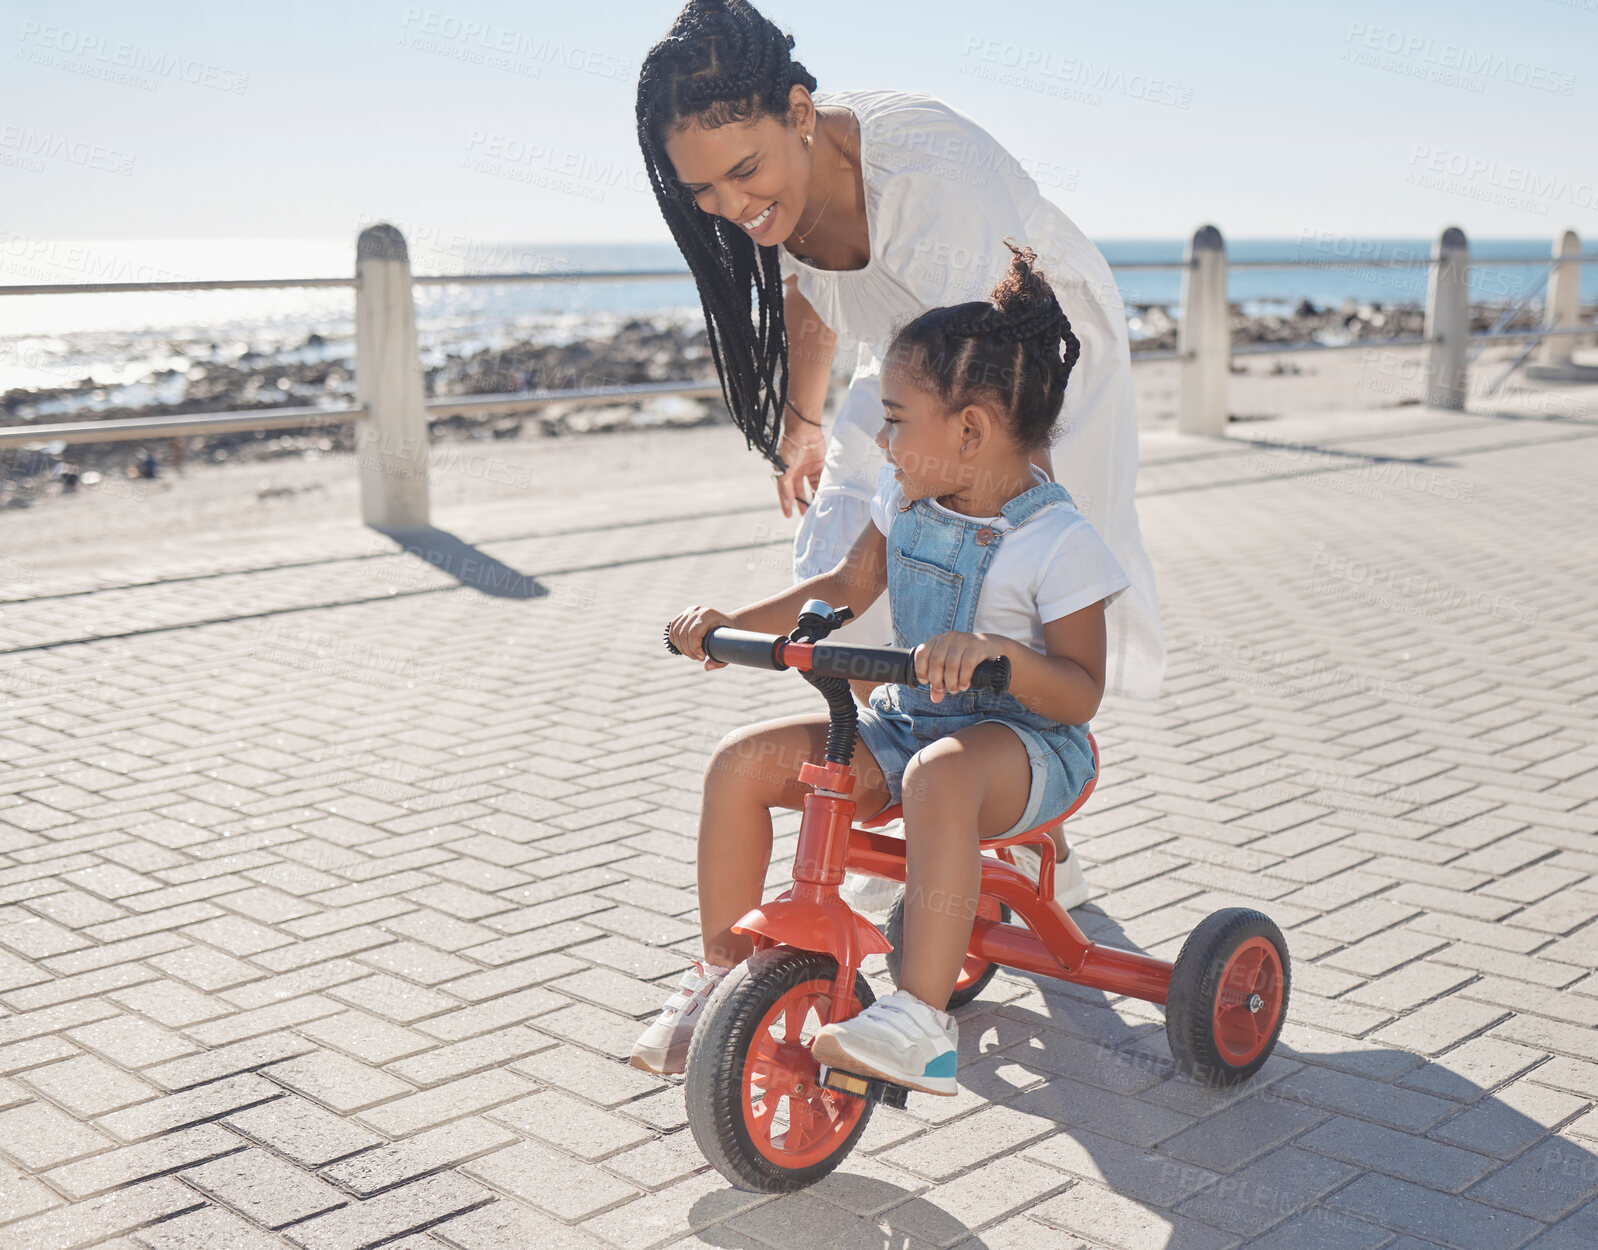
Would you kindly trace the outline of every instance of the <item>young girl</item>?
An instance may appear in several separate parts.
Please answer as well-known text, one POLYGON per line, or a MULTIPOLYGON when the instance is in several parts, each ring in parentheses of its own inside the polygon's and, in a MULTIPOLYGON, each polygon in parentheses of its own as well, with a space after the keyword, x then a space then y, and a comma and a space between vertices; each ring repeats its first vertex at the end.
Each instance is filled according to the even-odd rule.
MULTIPOLYGON (((883 423, 876 440, 886 456, 868 523, 835 569, 731 614, 695 606, 671 621, 670 640, 684 654, 704 660, 703 637, 718 625, 785 635, 808 598, 862 610, 887 591, 896 644, 914 649, 918 685, 880 685, 859 715, 859 738, 852 765, 858 810, 869 815, 902 801, 907 839, 906 913, 900 988, 849 1020, 820 1030, 811 1049, 816 1060, 932 1093, 955 1095, 957 1024, 944 1010, 965 956, 980 893, 979 839, 1005 836, 1035 826, 1069 807, 1094 773, 1086 728, 1105 690, 1105 604, 1128 586, 1128 576, 1064 489, 1032 464, 1032 453, 1050 440, 1080 346, 1032 251, 1005 241, 1013 254, 1009 271, 988 300, 932 309, 911 321, 892 341, 881 376, 883 423), (967 689, 978 663, 1007 656, 1013 672, 1006 695, 967 689)), ((699 832, 698 879, 704 952, 632 1052, 632 1064, 656 1072, 682 1072, 693 1027, 720 978, 752 952, 752 941, 729 927, 760 902, 771 849, 771 807, 803 808, 798 766, 824 754, 829 717, 817 714, 763 723, 724 738, 707 767, 699 832)))

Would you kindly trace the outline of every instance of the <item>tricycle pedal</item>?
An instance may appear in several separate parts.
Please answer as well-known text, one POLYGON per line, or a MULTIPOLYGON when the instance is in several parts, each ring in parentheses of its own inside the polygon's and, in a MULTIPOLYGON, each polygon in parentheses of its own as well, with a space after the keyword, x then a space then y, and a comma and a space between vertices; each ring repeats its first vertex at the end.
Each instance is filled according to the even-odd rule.
POLYGON ((817 1082, 824 1087, 858 1097, 870 1102, 879 1102, 898 1109, 904 1109, 909 1091, 906 1087, 820 1064, 817 1082))

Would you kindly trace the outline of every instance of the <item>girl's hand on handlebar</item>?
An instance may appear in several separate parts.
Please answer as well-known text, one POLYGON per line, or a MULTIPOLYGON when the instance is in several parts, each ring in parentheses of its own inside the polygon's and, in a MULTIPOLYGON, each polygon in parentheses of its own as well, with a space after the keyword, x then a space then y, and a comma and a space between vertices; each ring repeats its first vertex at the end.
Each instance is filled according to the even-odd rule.
POLYGON ((702 660, 707 672, 726 666, 724 662, 715 661, 705 655, 703 641, 706 633, 713 628, 733 625, 732 619, 716 609, 696 605, 679 614, 668 626, 670 641, 681 653, 694 659, 702 660))
POLYGON ((930 683, 933 702, 940 702, 945 693, 954 694, 968 690, 975 668, 985 660, 1006 656, 1005 639, 993 634, 948 631, 917 647, 914 653, 917 680, 930 683))

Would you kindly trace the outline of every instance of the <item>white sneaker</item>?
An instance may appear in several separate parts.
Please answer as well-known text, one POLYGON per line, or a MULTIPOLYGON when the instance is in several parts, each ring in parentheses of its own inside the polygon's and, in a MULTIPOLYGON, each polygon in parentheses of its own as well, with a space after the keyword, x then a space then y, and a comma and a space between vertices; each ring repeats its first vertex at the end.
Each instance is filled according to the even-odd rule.
POLYGON ((824 1026, 812 1041, 811 1054, 821 1064, 929 1093, 950 1096, 958 1094, 956 1078, 959 1023, 901 988, 878 1000, 849 1020, 824 1026))
MULTIPOLYGON (((1066 911, 1075 908, 1088 900, 1090 893, 1082 872, 1079 858, 1069 848, 1064 861, 1056 861, 1054 879, 1054 897, 1066 911)), ((1037 882, 1041 870, 1041 853, 1035 845, 1025 845, 1011 848, 1016 860, 1016 866, 1037 882)))
POLYGON ((886 879, 847 871, 844 880, 840 886, 840 894, 844 901, 856 911, 875 914, 885 914, 893 907, 901 888, 899 883, 886 879))
POLYGON ((658 1017, 639 1038, 633 1047, 629 1062, 634 1067, 661 1075, 680 1074, 686 1071, 686 1057, 693 1030, 703 1014, 705 1004, 730 969, 696 960, 683 976, 658 1017))

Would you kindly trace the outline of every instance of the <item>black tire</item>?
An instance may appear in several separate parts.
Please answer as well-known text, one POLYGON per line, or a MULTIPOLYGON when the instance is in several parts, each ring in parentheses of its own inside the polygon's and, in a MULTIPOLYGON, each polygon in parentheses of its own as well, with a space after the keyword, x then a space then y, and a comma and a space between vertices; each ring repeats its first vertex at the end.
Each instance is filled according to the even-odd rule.
MULTIPOLYGON (((905 891, 901 888, 882 931, 893 947, 886 955, 889 972, 896 986, 900 984, 902 960, 903 927, 905 908, 905 891)), ((992 979, 998 968, 998 964, 988 963, 977 977, 963 986, 959 986, 951 993, 945 1010, 951 1012, 977 999, 992 979)), ((1012 912, 1006 905, 1000 904, 1000 921, 1007 924, 1012 922, 1012 912)))
MULTIPOLYGON (((1174 965, 1166 1003, 1166 1031, 1172 1055, 1181 1070, 1194 1079, 1215 1088, 1229 1088, 1248 1078, 1266 1062, 1273 1050, 1286 1017, 1291 983, 1290 963, 1285 939, 1273 921, 1255 909, 1227 908, 1209 915, 1190 933, 1174 965), (1232 1019, 1244 1020, 1254 1031, 1253 1040, 1242 1046, 1235 1035, 1230 1039, 1217 1036, 1216 1008, 1228 963, 1248 943, 1252 951, 1264 953, 1256 941, 1270 944, 1279 963, 1279 978, 1266 957, 1260 971, 1261 1008, 1239 1014, 1248 1007, 1244 1001, 1224 1007, 1232 1019), (1259 1013, 1271 1007, 1275 1008, 1275 1020, 1263 1029, 1258 1022, 1259 1013)), ((1238 993, 1235 985, 1227 990, 1229 996, 1238 993)))
MULTIPOLYGON (((693 1032, 687 1058, 685 1097, 690 1129, 703 1154, 728 1181, 738 1188, 766 1193, 786 1193, 804 1188, 827 1176, 848 1155, 869 1122, 874 1103, 829 1091, 827 1097, 862 1109, 857 1124, 825 1157, 804 1167, 786 1167, 772 1161, 755 1145, 746 1117, 750 1103, 745 1077, 745 1063, 761 1022, 785 994, 808 981, 837 977, 837 962, 829 955, 774 946, 757 952, 727 976, 708 1002, 705 1015, 693 1032)), ((875 1001, 864 975, 856 973, 855 994, 861 1010, 875 1001)))

